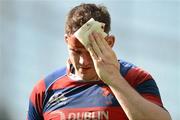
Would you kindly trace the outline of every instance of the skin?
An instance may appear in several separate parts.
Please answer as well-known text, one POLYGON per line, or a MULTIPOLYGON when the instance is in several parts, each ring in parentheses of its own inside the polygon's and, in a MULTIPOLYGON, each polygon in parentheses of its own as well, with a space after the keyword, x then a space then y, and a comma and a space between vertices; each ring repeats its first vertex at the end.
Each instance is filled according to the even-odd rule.
POLYGON ((122 76, 119 72, 120 69, 118 61, 116 55, 112 49, 112 48, 114 44, 115 40, 114 36, 109 36, 104 39, 101 34, 94 32, 93 33, 89 35, 90 44, 85 48, 73 35, 69 36, 65 35, 65 39, 68 46, 69 51, 70 59, 72 63, 75 68, 75 74, 81 76, 83 79, 88 81, 100 79, 110 87, 115 96, 122 108, 126 114, 129 120, 171 120, 169 113, 162 108, 155 104, 150 102, 142 97, 142 96, 133 89, 122 76))
MULTIPOLYGON (((68 46, 69 58, 75 69, 75 74, 79 76, 84 80, 91 81, 98 80, 99 78, 96 72, 93 61, 88 50, 84 47, 74 35, 69 36, 65 35, 65 40, 68 46)), ((108 44, 111 46, 113 46, 114 42, 114 36, 109 36, 107 39, 108 44)))
POLYGON ((69 56, 69 58, 75 69, 75 74, 79 76, 84 80, 88 80, 89 81, 98 79, 93 63, 92 58, 91 58, 89 53, 83 45, 76 39, 74 35, 70 36, 66 36, 65 39, 68 46, 69 56))

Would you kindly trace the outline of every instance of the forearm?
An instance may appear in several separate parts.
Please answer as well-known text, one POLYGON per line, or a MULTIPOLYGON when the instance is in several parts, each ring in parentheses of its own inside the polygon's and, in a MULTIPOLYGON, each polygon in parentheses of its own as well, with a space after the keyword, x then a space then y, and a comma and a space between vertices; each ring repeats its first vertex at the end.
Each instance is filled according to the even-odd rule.
MULTIPOLYGON (((145 99, 130 86, 127 82, 121 75, 119 72, 120 68, 119 63, 115 54, 111 47, 108 44, 104 38, 99 34, 95 32, 89 35, 89 40, 91 41, 91 45, 88 46, 87 50, 88 50, 93 61, 96 72, 99 78, 110 87, 115 96, 125 112, 127 116, 130 120, 157 120, 155 119, 162 120, 170 120, 170 117, 168 113, 162 108, 157 105, 152 103, 145 99), (157 114, 156 115, 156 116, 153 115, 157 114)), ((111 40, 112 42, 112 39, 108 39, 108 41, 111 40)))
POLYGON ((145 99, 130 86, 126 80, 120 75, 113 79, 115 81, 111 81, 111 83, 109 83, 109 86, 117 99, 119 103, 123 109, 127 116, 130 120, 169 120, 171 119, 169 113, 162 108, 155 104, 145 99))

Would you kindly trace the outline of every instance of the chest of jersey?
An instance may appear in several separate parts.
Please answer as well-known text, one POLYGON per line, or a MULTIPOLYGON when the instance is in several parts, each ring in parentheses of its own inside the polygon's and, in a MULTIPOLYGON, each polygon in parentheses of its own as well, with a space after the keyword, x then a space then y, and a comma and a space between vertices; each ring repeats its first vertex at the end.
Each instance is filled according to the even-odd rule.
POLYGON ((120 116, 122 120, 122 115, 126 118, 118 102, 114 96, 111 91, 104 83, 99 83, 101 84, 83 84, 66 88, 53 90, 48 91, 45 97, 43 107, 43 113, 45 120, 114 120, 118 118, 118 116, 120 116))

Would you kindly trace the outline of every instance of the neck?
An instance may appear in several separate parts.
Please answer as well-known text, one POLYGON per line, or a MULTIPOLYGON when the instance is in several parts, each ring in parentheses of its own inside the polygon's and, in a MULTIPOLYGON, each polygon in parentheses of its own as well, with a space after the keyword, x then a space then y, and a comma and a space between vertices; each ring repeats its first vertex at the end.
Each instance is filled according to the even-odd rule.
POLYGON ((77 72, 75 70, 75 74, 74 75, 78 78, 84 81, 99 81, 100 79, 97 75, 97 74, 93 76, 88 77, 84 76, 83 76, 77 72))

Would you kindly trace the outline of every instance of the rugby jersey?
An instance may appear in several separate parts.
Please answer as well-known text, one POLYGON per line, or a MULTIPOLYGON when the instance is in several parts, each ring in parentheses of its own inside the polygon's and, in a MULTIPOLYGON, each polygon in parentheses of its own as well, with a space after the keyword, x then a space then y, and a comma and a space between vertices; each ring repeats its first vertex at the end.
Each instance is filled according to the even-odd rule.
MULTIPOLYGON (((110 89, 106 84, 101 81, 92 81, 88 82, 82 81, 78 81, 71 79, 68 75, 74 70, 67 67, 58 70, 54 72, 45 78, 39 81, 34 88, 31 94, 29 102, 29 107, 28 111, 27 120, 129 120, 115 97, 110 89)), ((130 63, 120 60, 120 73, 131 86, 140 94, 146 99, 162 107, 163 107, 158 88, 154 80, 150 74, 138 67, 130 63)))

